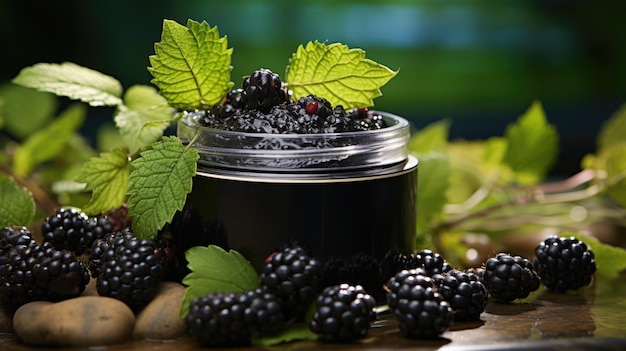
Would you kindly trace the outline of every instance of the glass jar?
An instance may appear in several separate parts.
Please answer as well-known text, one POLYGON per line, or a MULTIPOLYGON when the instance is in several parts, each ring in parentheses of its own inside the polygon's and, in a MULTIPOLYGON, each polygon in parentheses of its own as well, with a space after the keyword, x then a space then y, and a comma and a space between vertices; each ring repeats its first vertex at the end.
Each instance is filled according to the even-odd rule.
POLYGON ((349 257, 357 253, 364 253, 380 260, 389 250, 396 249, 402 252, 412 252, 415 239, 418 160, 408 154, 407 145, 410 134, 409 123, 403 118, 387 113, 381 113, 387 126, 378 130, 319 134, 272 134, 236 132, 204 127, 195 122, 200 113, 189 112, 179 121, 177 135, 185 143, 192 141, 200 156, 192 191, 188 198, 187 208, 202 228, 211 228, 212 232, 204 235, 212 242, 227 249, 232 248, 242 253, 255 265, 260 264, 269 253, 284 243, 293 240, 309 248, 315 256, 325 260, 334 257, 349 257))

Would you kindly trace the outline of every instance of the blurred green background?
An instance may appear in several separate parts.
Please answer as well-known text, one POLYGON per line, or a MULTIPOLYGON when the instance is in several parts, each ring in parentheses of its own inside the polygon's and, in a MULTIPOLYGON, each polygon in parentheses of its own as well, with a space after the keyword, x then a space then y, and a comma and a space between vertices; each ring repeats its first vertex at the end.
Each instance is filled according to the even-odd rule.
MULTIPOLYGON (((230 47, 234 48, 232 80, 239 85, 240 78, 259 68, 268 68, 282 75, 289 58, 299 45, 312 40, 339 42, 366 50, 367 57, 401 71, 383 90, 383 96, 376 100, 376 108, 406 116, 417 129, 442 118, 452 119, 451 138, 479 139, 503 133, 506 126, 526 110, 535 98, 542 101, 549 121, 556 125, 561 137, 561 154, 553 172, 554 177, 576 173, 582 155, 595 150, 595 136, 602 123, 626 101, 626 27, 623 23, 625 1, 539 0, 532 1, 486 0, 283 1, 231 0, 148 1, 144 0, 64 1, 2 0, 0 4, 0 39, 3 47, 0 68, 0 82, 9 81, 24 67, 40 62, 71 61, 116 77, 127 88, 134 84, 149 84, 151 77, 146 69, 155 42, 160 40, 163 18, 172 19, 184 25, 189 18, 218 26, 221 35, 227 35, 230 47)), ((112 120, 110 109, 90 109, 91 121, 84 133, 93 137, 95 128, 112 120)))

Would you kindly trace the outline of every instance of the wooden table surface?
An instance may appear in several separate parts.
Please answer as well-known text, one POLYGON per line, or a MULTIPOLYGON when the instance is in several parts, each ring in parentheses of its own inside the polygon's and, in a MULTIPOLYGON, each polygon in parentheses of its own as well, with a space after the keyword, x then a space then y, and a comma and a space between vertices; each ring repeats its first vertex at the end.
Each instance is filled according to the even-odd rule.
MULTIPOLYGON (((372 349, 453 350, 588 350, 626 350, 626 276, 616 281, 589 286, 573 294, 556 294, 543 291, 535 295, 533 300, 521 303, 505 304, 490 301, 479 322, 456 323, 437 340, 413 340, 404 338, 399 332, 395 323, 389 315, 383 315, 375 322, 366 339, 354 344, 328 344, 321 342, 303 341, 262 348, 254 346, 244 348, 240 350, 286 350, 317 349, 354 350, 372 349)), ((154 350, 173 351, 198 350, 202 349, 193 339, 184 338, 169 342, 160 342, 134 341, 123 344, 103 347, 81 348, 74 348, 71 350, 143 351, 154 350)), ((5 351, 58 351, 62 348, 25 345, 11 334, 0 334, 0 350, 5 351)))

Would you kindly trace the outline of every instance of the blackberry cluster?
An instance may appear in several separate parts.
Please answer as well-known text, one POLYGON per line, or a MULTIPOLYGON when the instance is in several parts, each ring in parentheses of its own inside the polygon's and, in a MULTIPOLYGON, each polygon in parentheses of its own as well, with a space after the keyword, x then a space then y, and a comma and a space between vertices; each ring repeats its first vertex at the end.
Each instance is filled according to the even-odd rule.
MULTIPOLYGON (((214 128, 241 132, 282 134, 287 133, 306 134, 329 133, 372 130, 384 128, 386 125, 381 115, 365 108, 357 108, 347 111, 340 105, 334 107, 325 99, 312 95, 301 98, 297 101, 289 100, 287 92, 283 89, 279 76, 269 70, 263 69, 254 72, 243 81, 242 88, 233 90, 227 95, 222 103, 202 112, 202 116, 198 120, 199 124, 214 128)), ((323 143, 311 147, 327 147, 323 143)))
POLYGON ((389 280, 387 285, 389 289, 387 296, 387 302, 399 323, 400 330, 407 338, 437 338, 448 329, 452 322, 453 316, 453 311, 450 305, 438 291, 432 279, 424 269, 418 268, 407 270, 402 270, 389 280))
POLYGON ((476 274, 470 271, 463 271, 455 269, 441 274, 434 274, 433 279, 436 287, 439 292, 450 305, 454 313, 454 321, 472 321, 479 320, 481 314, 485 311, 488 295, 487 289, 476 274))
POLYGON ((369 330, 370 324, 376 317, 373 309, 376 305, 375 299, 371 296, 359 285, 340 284, 332 286, 326 287, 317 299, 316 308, 315 312, 309 325, 311 330, 315 333, 321 335, 322 340, 329 342, 352 342, 364 337, 369 330))
POLYGON ((533 263, 529 260, 520 256, 514 256, 504 253, 500 253, 485 262, 484 267, 483 280, 487 289, 492 297, 497 301, 502 302, 511 302, 516 299, 526 297, 532 292, 538 289, 541 283, 539 275, 534 270, 533 263))
POLYGON ((395 250, 390 250, 385 256, 381 262, 381 274, 384 281, 387 281, 397 273, 403 270, 422 268, 428 276, 432 276, 436 274, 446 273, 454 268, 439 254, 427 249, 423 249, 415 253, 407 254, 402 253, 395 250))
POLYGON ((92 275, 97 279, 96 284, 98 295, 116 298, 125 303, 134 310, 140 309, 151 301, 162 278, 162 272, 160 262, 155 253, 157 246, 153 241, 137 239, 129 227, 122 230, 122 231, 110 234, 96 242, 90 264, 92 268, 92 275))
POLYGON ((306 249, 296 243, 286 244, 280 249, 272 253, 266 258, 265 263, 259 276, 259 285, 264 288, 270 293, 275 294, 283 312, 287 319, 302 319, 306 310, 315 299, 321 288, 321 283, 323 268, 322 262, 308 253, 306 249))
POLYGON ((27 227, 5 227, 0 230, 0 303, 12 312, 27 302, 42 300, 58 301, 78 296, 83 292, 90 279, 86 268, 71 251, 58 250, 46 243, 42 246, 36 243, 27 227))
POLYGON ((587 246, 584 242, 580 241, 574 237, 563 237, 551 236, 539 244, 535 250, 535 254, 534 267, 546 287, 550 290, 561 293, 565 292, 568 290, 574 290, 589 285, 596 270, 594 254, 587 246))
POLYGON ((274 295, 260 288, 253 290, 236 293, 226 293, 218 292, 195 298, 191 301, 188 313, 185 318, 189 327, 190 334, 201 344, 205 346, 245 346, 251 343, 252 333, 257 332, 264 334, 271 334, 281 330, 284 324, 284 319, 281 308, 274 295))
POLYGON ((89 250, 95 240, 105 234, 113 231, 113 225, 106 216, 89 217, 84 213, 74 208, 60 208, 52 215, 45 218, 42 223, 41 229, 44 242, 50 243, 58 250, 69 250, 79 256, 89 250))

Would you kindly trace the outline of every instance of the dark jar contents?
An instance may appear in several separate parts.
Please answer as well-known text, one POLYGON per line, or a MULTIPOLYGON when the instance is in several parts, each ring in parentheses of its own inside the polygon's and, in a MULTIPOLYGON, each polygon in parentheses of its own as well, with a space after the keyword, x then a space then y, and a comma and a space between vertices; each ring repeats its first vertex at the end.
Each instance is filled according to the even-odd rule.
POLYGON ((193 113, 179 121, 178 135, 185 143, 195 138, 194 146, 199 150, 198 172, 193 181, 193 188, 182 214, 172 226, 172 231, 179 227, 197 245, 216 244, 226 249, 235 249, 244 255, 258 269, 268 254, 284 243, 294 240, 309 249, 313 255, 325 261, 336 258, 347 258, 357 254, 364 254, 380 262, 389 251, 412 252, 414 248, 416 219, 417 175, 418 161, 407 153, 409 130, 408 121, 394 115, 382 113, 389 127, 374 131, 312 135, 278 135, 231 132, 199 126, 193 122, 193 113), (321 139, 327 147, 299 147, 296 145, 319 145, 321 139), (268 149, 260 146, 269 143, 280 146, 268 149))

